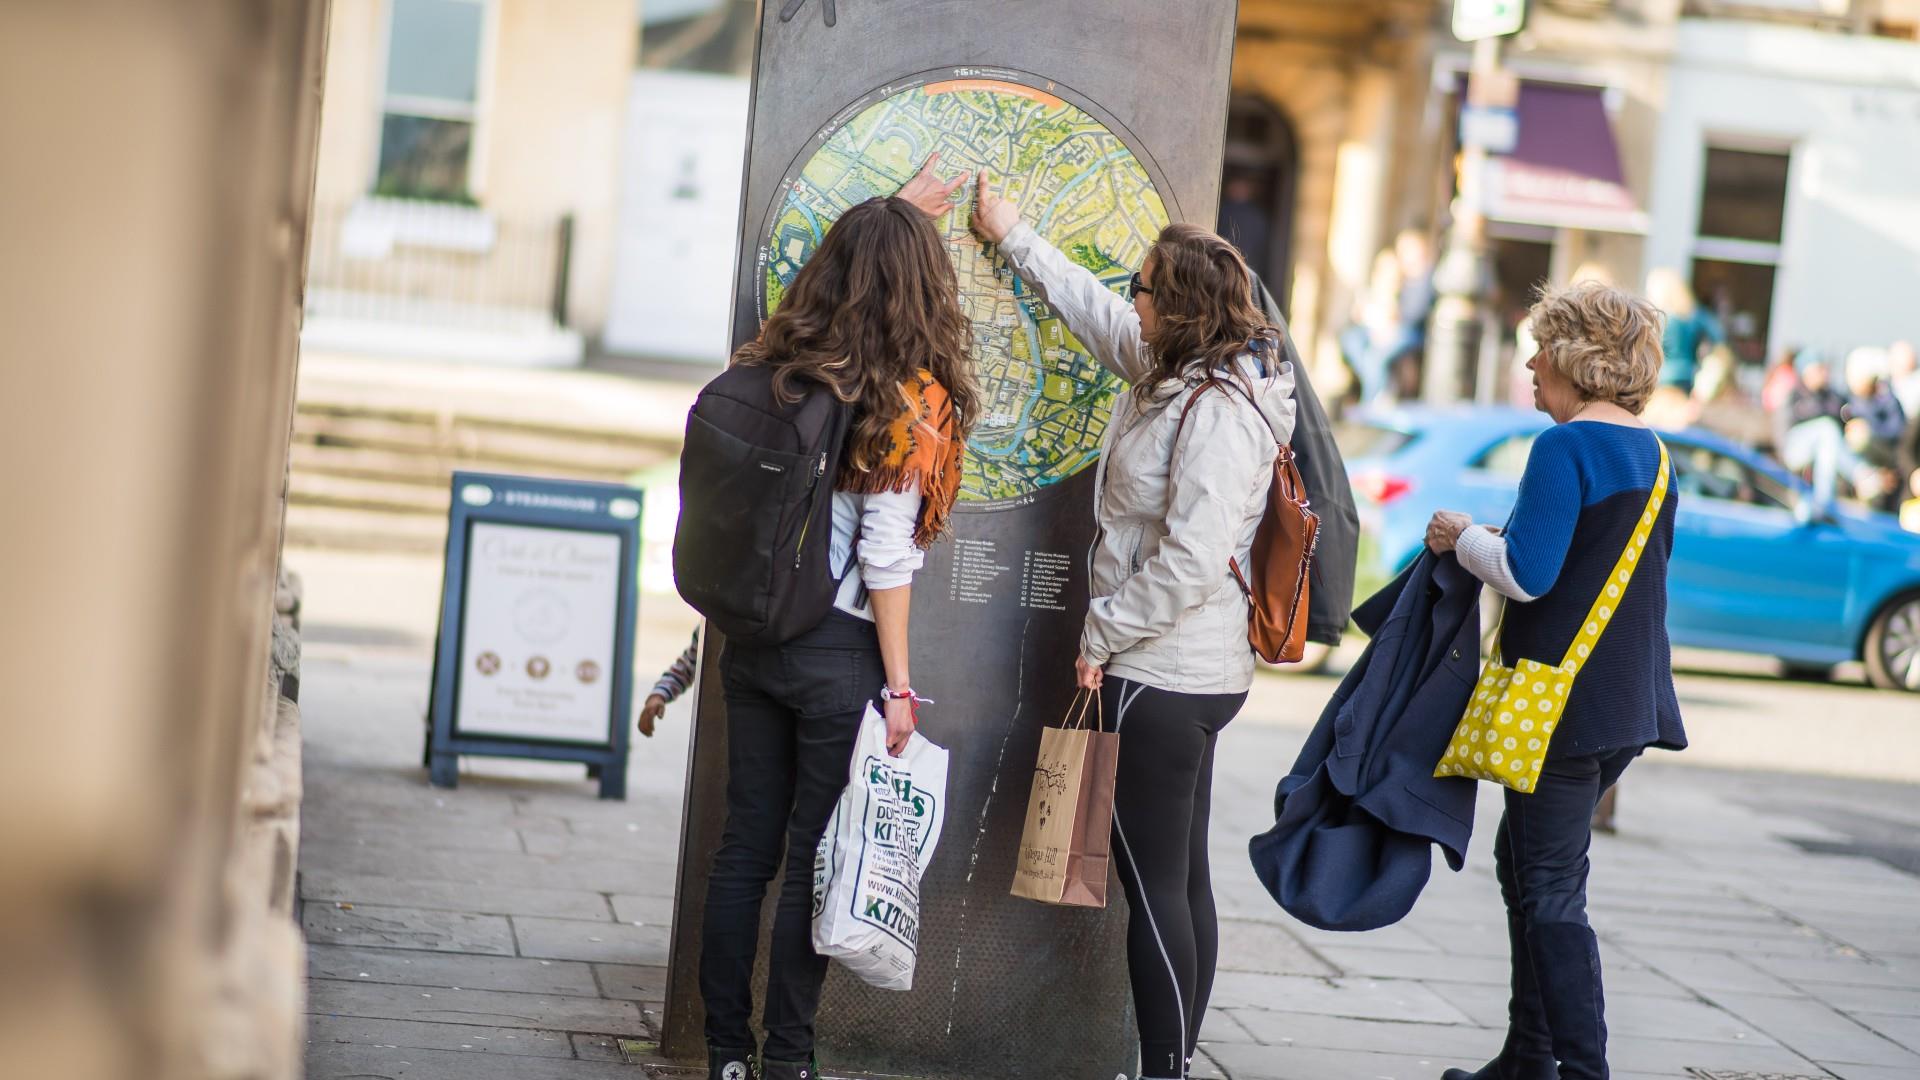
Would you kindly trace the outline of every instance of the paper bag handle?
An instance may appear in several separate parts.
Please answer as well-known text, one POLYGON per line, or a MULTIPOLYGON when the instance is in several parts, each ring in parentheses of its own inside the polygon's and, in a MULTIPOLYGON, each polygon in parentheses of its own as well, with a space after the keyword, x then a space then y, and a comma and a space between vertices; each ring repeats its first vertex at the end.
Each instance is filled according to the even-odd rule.
POLYGON ((1081 687, 1076 689, 1075 697, 1070 703, 1062 730, 1073 730, 1085 726, 1089 705, 1095 710, 1096 718, 1094 730, 1104 730, 1104 720, 1102 695, 1097 691, 1081 687), (1075 711, 1076 705, 1079 709, 1077 716, 1075 711))

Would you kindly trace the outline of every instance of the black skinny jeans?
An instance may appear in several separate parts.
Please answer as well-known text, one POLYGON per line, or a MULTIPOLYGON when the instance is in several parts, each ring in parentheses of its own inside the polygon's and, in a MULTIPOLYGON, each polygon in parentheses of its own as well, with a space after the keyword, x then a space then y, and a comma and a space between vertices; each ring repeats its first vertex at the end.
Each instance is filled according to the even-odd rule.
POLYGON ((1634 748, 1548 759, 1534 793, 1504 792, 1505 806, 1494 844, 1495 868, 1508 918, 1512 975, 1507 1048, 1503 1052, 1510 1066, 1561 1061, 1559 1076, 1600 1077, 1606 1076, 1604 1002, 1597 945, 1589 926, 1586 907, 1591 817, 1602 795, 1616 783, 1641 750, 1634 748))
POLYGON ((1523 919, 1529 924, 1568 923, 1587 926, 1586 899, 1592 816, 1602 794, 1614 785, 1641 750, 1634 748, 1548 759, 1535 792, 1527 794, 1504 790, 1505 806, 1494 844, 1495 869, 1509 914, 1523 919))
POLYGON ((1104 729, 1121 734, 1116 784, 1113 849, 1129 904, 1128 963, 1141 1040, 1143 1076, 1157 1078, 1181 1078, 1194 1051, 1211 992, 1218 952, 1217 914, 1211 884, 1207 844, 1214 751, 1218 735, 1244 704, 1247 694, 1184 694, 1110 676, 1102 683, 1104 729))
POLYGON ((764 1017, 766 1058, 797 1061, 810 1059, 814 1044, 813 1023, 828 962, 811 945, 811 896, 815 854, 831 813, 846 784, 852 752, 865 708, 885 682, 875 624, 834 610, 817 628, 781 646, 726 645, 721 664, 728 722, 727 821, 708 884, 700 972, 708 1045, 720 1049, 751 1049, 752 980, 764 894, 779 865, 783 840, 787 853, 784 881, 775 916, 764 1017))

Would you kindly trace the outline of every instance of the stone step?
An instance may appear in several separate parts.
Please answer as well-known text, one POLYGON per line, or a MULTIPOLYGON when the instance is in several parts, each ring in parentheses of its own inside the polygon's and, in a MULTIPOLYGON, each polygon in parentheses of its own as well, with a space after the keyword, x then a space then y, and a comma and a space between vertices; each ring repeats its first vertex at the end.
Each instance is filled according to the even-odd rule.
MULTIPOLYGON (((512 473, 529 473, 516 461, 486 458, 455 459, 452 455, 403 452, 399 450, 324 443, 295 443, 290 447, 293 474, 383 481, 391 483, 420 485, 445 491, 449 487, 451 474, 455 467, 470 471, 512 473)), ((627 481, 635 470, 603 468, 552 462, 536 471, 542 477, 621 483, 627 481)))
POLYGON ((585 471, 617 478, 652 466, 677 454, 677 441, 594 428, 565 428, 484 417, 302 402, 296 412, 293 439, 296 446, 361 449, 442 459, 461 468, 477 468, 481 463, 506 471, 540 473, 562 470, 575 474, 585 471))
POLYGON ((389 553, 442 554, 445 549, 446 522, 444 516, 379 511, 337 506, 290 503, 286 516, 286 546, 389 553))
POLYGON ((448 488, 414 483, 321 474, 298 470, 290 475, 288 494, 289 506, 333 507, 402 515, 422 515, 444 519, 450 500, 448 488))
POLYGON ((443 550, 451 474, 456 470, 620 483, 675 458, 696 386, 575 371, 519 371, 464 364, 406 362, 311 353, 303 354, 291 450, 287 530, 289 542, 357 550, 438 552, 443 550))

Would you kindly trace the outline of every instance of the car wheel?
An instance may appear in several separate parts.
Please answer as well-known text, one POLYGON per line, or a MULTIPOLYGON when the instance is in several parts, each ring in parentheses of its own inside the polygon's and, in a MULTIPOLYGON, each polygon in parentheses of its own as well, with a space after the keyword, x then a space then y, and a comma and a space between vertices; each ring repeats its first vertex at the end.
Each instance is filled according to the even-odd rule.
POLYGON ((1920 591, 1901 596, 1881 611, 1873 621, 1865 640, 1864 659, 1869 681, 1877 688, 1920 692, 1920 591))

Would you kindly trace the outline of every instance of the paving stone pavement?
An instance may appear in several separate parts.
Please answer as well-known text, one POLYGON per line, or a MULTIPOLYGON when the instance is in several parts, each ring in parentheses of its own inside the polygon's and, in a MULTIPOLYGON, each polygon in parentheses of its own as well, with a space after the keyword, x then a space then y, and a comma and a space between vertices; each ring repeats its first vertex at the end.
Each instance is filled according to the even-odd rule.
MULTIPOLYGON (((588 1080, 688 1075, 652 1057, 662 1005, 688 722, 684 704, 669 711, 658 738, 636 746, 626 803, 600 802, 578 767, 502 762, 470 763, 457 791, 430 789, 417 762, 429 664, 423 645, 320 644, 305 656, 306 797, 300 882, 311 956, 309 1078, 588 1080)), ((1620 1080, 1739 1074, 1855 1080, 1920 1077, 1920 879, 1858 855, 1810 853, 1802 844, 1846 845, 1849 835, 1831 826, 1835 806, 1920 832, 1920 788, 1725 772, 1663 763, 1656 754, 1627 773, 1616 835, 1595 841, 1592 914, 1603 941, 1613 1068, 1620 1080)), ((1327 934, 1293 922, 1268 899, 1245 861, 1245 838, 1265 826, 1273 790, 1331 682, 1273 677, 1224 737, 1214 797, 1213 862, 1222 917, 1222 961, 1196 1075, 1234 1080, 1433 1080, 1446 1066, 1477 1066, 1500 1046, 1505 1008, 1505 933, 1489 852, 1498 796, 1486 790, 1468 868, 1455 875, 1439 864, 1425 896, 1403 924, 1370 934, 1327 934)), ((668 658, 684 643, 685 621, 643 624, 641 655, 668 658)))

